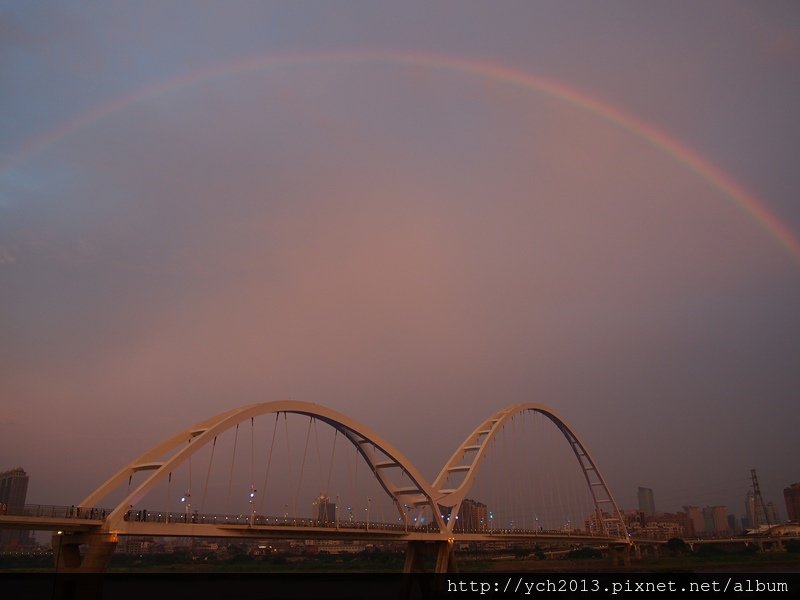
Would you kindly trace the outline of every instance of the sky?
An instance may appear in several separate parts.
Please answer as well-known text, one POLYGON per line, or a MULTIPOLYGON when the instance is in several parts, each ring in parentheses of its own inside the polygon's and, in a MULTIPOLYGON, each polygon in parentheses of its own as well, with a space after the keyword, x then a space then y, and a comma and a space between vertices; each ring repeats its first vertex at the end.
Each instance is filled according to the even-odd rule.
POLYGON ((786 517, 781 489, 800 479, 800 218, 798 152, 800 133, 800 6, 795 2, 696 2, 276 2, 1 2, 0 15, 0 470, 22 466, 30 474, 29 503, 75 504, 116 470, 158 442, 197 421, 236 406, 283 399, 307 400, 338 410, 380 432, 432 480, 457 445, 483 418, 510 404, 532 401, 554 407, 585 442, 622 507, 635 507, 637 486, 653 487, 657 510, 721 504, 741 515, 751 469, 757 468, 763 493, 786 517))

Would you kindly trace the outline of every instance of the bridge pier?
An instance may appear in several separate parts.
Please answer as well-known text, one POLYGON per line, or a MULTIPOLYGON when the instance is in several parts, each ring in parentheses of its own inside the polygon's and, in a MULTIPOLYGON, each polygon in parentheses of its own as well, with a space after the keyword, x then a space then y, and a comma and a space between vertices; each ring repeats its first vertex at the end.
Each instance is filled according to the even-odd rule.
POLYGON ((454 545, 452 540, 445 540, 436 542, 414 541, 408 542, 404 567, 404 573, 421 573, 425 571, 424 562, 429 549, 433 549, 436 553, 435 573, 453 573, 457 572, 457 565, 454 552, 454 545))
POLYGON ((631 545, 628 543, 619 543, 615 544, 611 543, 608 547, 610 558, 613 566, 621 566, 625 567, 630 566, 631 558, 631 545))
POLYGON ((52 536, 52 543, 55 565, 56 573, 101 573, 105 571, 117 544, 117 538, 116 534, 77 532, 75 533, 57 533, 52 536))
POLYGON ((641 560, 647 558, 651 558, 656 559, 660 558, 660 545, 653 543, 648 544, 636 543, 632 546, 635 560, 641 560))

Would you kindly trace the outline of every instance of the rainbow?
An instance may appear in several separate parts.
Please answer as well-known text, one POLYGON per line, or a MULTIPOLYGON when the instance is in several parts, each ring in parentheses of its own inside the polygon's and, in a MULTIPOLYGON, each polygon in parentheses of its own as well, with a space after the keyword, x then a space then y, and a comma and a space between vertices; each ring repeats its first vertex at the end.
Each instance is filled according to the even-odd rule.
POLYGON ((513 86, 544 95, 591 113, 653 145, 695 173, 733 202, 780 244, 800 264, 800 238, 755 196, 733 178, 710 161, 665 132, 651 124, 585 93, 559 82, 534 75, 528 72, 492 62, 463 59, 424 53, 403 52, 347 51, 309 54, 253 57, 195 71, 161 82, 144 87, 91 109, 42 134, 29 139, 8 159, 0 163, 0 176, 44 149, 86 126, 139 102, 182 88, 217 78, 256 71, 309 64, 350 62, 387 63, 452 71, 513 86))

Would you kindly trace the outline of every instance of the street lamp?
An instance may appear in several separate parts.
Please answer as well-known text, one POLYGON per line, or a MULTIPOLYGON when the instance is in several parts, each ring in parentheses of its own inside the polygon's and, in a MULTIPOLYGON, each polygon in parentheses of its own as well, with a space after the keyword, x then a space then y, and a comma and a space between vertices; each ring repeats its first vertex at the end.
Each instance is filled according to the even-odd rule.
POLYGON ((189 521, 189 515, 191 508, 191 502, 190 504, 191 495, 188 490, 185 495, 181 497, 181 502, 185 503, 185 522, 188 523, 189 521))
POLYGON ((60 556, 63 542, 63 531, 58 530, 56 534, 58 542, 56 544, 56 536, 53 537, 53 544, 57 546, 55 549, 55 568, 56 574, 59 570, 60 565, 59 560, 60 556))
POLYGON ((255 517, 255 499, 257 491, 252 484, 249 496, 250 512, 250 526, 252 527, 254 523, 255 517))
POLYGON ((370 518, 371 498, 368 497, 367 500, 368 501, 368 505, 366 509, 366 529, 368 532, 369 528, 370 518))

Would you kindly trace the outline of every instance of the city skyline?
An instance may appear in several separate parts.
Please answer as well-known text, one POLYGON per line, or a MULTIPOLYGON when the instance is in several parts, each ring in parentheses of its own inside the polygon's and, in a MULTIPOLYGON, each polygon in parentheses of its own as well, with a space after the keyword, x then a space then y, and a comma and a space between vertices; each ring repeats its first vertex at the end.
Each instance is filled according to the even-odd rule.
POLYGON ((190 424, 249 403, 296 399, 331 407, 371 427, 404 451, 429 479, 480 420, 509 404, 534 401, 557 409, 583 438, 621 506, 636 507, 638 487, 653 489, 658 510, 724 505, 741 516, 752 470, 757 468, 764 500, 782 507, 783 489, 800 479, 797 467, 800 375, 800 171, 795 166, 800 130, 800 9, 796 4, 700 3, 694 7, 541 3, 494 6, 466 3, 198 3, 89 5, 11 1, 0 9, 0 352, 0 469, 22 465, 30 477, 29 502, 73 504, 137 455, 190 424))
MULTIPOLYGON (((785 485, 783 492, 783 502, 776 503, 771 499, 755 498, 753 487, 747 490, 742 500, 743 510, 735 505, 716 505, 713 501, 704 505, 703 511, 720 508, 724 509, 729 519, 734 518, 733 530, 757 528, 768 522, 770 526, 794 520, 792 511, 795 510, 797 491, 800 481, 785 485)), ((0 490, 0 507, 4 513, 22 514, 23 504, 29 504, 25 499, 29 479, 26 472, 20 466, 0 473, 3 481, 0 490), (12 484, 12 481, 23 481, 25 485, 12 484)), ((637 493, 638 507, 617 503, 621 511, 627 515, 640 513, 645 517, 657 518, 661 516, 682 513, 693 519, 692 510, 700 510, 702 507, 683 504, 680 510, 656 510, 654 489, 639 486, 637 493)), ((340 505, 338 494, 330 497, 323 492, 311 502, 312 510, 308 515, 301 511, 298 516, 307 516, 323 521, 341 518, 353 520, 353 508, 345 503, 340 505)), ((462 519, 475 520, 475 516, 469 516, 476 506, 480 506, 485 513, 488 506, 477 500, 468 498, 464 501, 466 513, 461 515, 462 519)), ((256 498, 258 492, 253 485, 250 492, 250 502, 252 510, 257 513, 256 498)), ((538 524, 537 508, 531 506, 532 514, 538 524)), ((720 529, 717 525, 711 526, 707 524, 709 531, 720 529)), ((694 531, 702 531, 702 526, 695 524, 694 531)), ((190 502, 187 497, 180 500, 190 502)), ((702 520, 704 515, 700 514, 698 518, 702 520)), ((186 504, 187 510, 192 505, 186 504)), ((146 505, 152 504, 145 500, 146 505)), ((73 504, 72 511, 76 510, 73 504)))
MULTIPOLYGON (((653 489, 638 487, 640 505, 638 509, 622 508, 622 515, 632 538, 660 539, 716 537, 720 536, 739 535, 747 530, 786 523, 772 502, 767 502, 765 511, 766 521, 754 514, 764 509, 753 503, 753 490, 748 491, 746 514, 739 517, 725 506, 683 506, 681 511, 674 513, 654 510, 653 489)), ((61 515, 79 519, 106 519, 107 512, 98 508, 78 507, 37 506, 26 502, 28 477, 24 469, 18 467, 0 473, 0 515, 61 515)), ((364 520, 353 514, 352 507, 340 502, 338 494, 334 497, 321 494, 309 503, 311 512, 284 513, 284 519, 311 519, 318 524, 339 527, 340 523, 348 527, 358 526, 354 521, 364 520)), ((463 500, 454 528, 455 532, 474 532, 489 531, 506 527, 493 506, 468 497, 463 500)), ((596 514, 593 510, 572 523, 568 521, 558 526, 536 516, 535 521, 511 523, 511 527, 549 531, 568 528, 579 532, 584 529, 592 529, 596 514)), ((48 533, 41 530, 36 538, 30 536, 30 532, 4 530, 0 550, 17 550, 47 543, 48 533)), ((129 510, 124 521, 148 521, 169 522, 172 518, 179 522, 183 517, 180 511, 165 519, 162 511, 141 509, 136 511, 129 510)), ((788 522, 796 522, 796 493, 800 486, 800 481, 784 489, 788 522)), ((255 498, 257 490, 250 488, 252 518, 262 525, 269 525, 270 519, 256 510, 255 498)), ((194 510, 191 514, 192 522, 207 523, 211 514, 194 510)), ((386 526, 385 515, 372 520, 375 525, 386 526)), ((422 524, 415 518, 407 523, 415 526, 422 524)), ((232 514, 232 518, 239 522, 243 515, 232 514)), ((371 520, 368 511, 366 515, 367 529, 371 520)), ((188 521, 190 515, 188 504, 185 515, 188 521)))
MULTIPOLYGON (((764 510, 753 504, 753 490, 749 491, 746 498, 745 514, 740 516, 723 505, 701 507, 684 505, 679 512, 648 510, 654 506, 653 489, 639 487, 639 496, 644 505, 636 509, 621 507, 621 511, 632 536, 653 539, 708 537, 743 533, 748 530, 796 522, 797 491, 800 487, 798 482, 784 489, 787 518, 783 518, 779 509, 771 502, 767 502, 764 517, 754 517, 754 512, 764 510)), ((47 507, 30 504, 25 501, 28 478, 23 468, 18 467, 0 474, 0 515, 38 514, 42 511, 60 513, 77 518, 106 518, 106 509, 82 507, 47 507)), ((361 520, 346 503, 340 503, 339 496, 332 497, 322 494, 310 502, 311 512, 285 513, 282 518, 310 518, 319 523, 335 524, 344 523, 353 525, 354 520, 361 520)), ((501 519, 496 519, 494 507, 467 496, 462 503, 454 531, 487 531, 505 526, 501 519)), ((596 512, 590 512, 573 523, 566 522, 559 526, 539 520, 538 516, 529 523, 518 523, 519 527, 545 531, 570 527, 579 530, 590 527, 596 512)), ((165 520, 162 511, 141 509, 137 511, 129 510, 124 520, 131 521, 165 520)), ((205 523, 210 514, 193 510, 192 522, 205 523)), ((264 525, 270 521, 253 506, 253 512, 264 525)), ((16 547, 16 543, 4 538, 0 548, 16 547)), ((257 491, 253 489, 251 495, 252 504, 257 491)), ((172 517, 181 520, 180 511, 172 517)), ((17 532, 10 532, 15 540, 17 532)), ((243 515, 233 516, 238 521, 243 515)), ((411 524, 418 524, 415 518, 411 524)), ((382 523, 379 517, 375 522, 382 523)), ((40 534, 40 541, 45 541, 40 534)))

